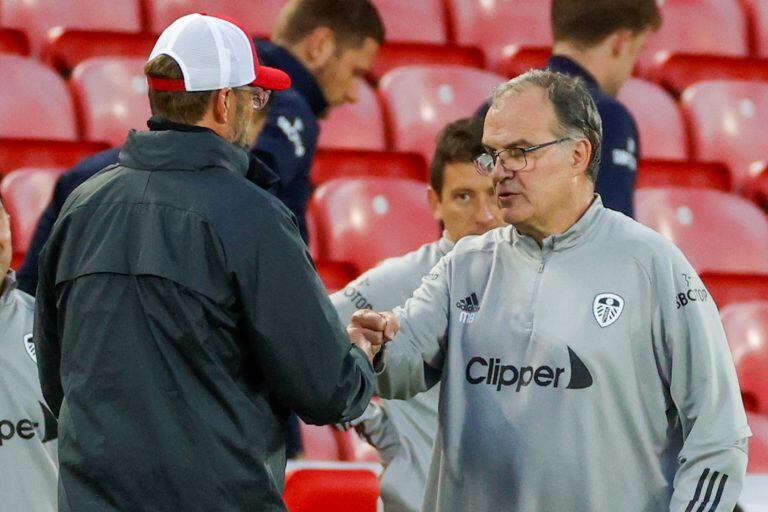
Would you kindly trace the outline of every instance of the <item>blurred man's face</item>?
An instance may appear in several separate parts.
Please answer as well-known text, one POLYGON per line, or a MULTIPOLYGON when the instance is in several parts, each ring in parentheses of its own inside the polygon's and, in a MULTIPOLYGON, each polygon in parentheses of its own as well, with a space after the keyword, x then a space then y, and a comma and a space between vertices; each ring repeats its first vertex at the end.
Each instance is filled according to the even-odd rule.
POLYGON ((3 281, 10 267, 12 256, 12 250, 10 224, 9 216, 7 214, 1 202, 0 204, 0 291, 2 291, 2 287, 3 281))
POLYGON ((328 62, 314 74, 325 98, 332 107, 348 103, 353 103, 357 102, 360 83, 373 64, 377 52, 380 46, 375 40, 368 38, 360 48, 345 48, 337 55, 332 56, 328 62))
POLYGON ((455 162, 445 165, 442 191, 439 197, 436 192, 430 189, 430 203, 435 219, 443 222, 448 237, 455 242, 468 235, 480 235, 491 229, 504 225, 501 212, 497 204, 492 178, 480 175, 475 171, 473 163, 463 162, 455 162))
POLYGON ((647 30, 636 34, 629 32, 629 34, 620 46, 619 52, 615 59, 612 73, 605 85, 605 91, 612 96, 616 96, 630 77, 640 54, 651 31, 647 30))
MULTIPOLYGON (((570 141, 552 145, 527 154, 525 170, 508 172, 497 162, 491 175, 505 222, 515 225, 521 232, 528 234, 540 231, 550 225, 563 206, 571 202, 573 186, 575 178, 569 164, 573 149, 570 141)), ((510 91, 487 114, 484 126, 483 144, 490 151, 497 151, 512 147, 529 147, 561 138, 553 105, 541 88, 530 86, 521 92, 510 91)))

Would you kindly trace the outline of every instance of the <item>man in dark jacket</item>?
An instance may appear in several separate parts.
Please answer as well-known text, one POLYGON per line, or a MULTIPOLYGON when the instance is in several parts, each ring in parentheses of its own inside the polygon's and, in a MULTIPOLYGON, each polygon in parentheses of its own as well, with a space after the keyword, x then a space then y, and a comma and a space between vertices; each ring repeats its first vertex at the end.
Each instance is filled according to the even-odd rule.
POLYGON ((351 346, 314 270, 290 212, 276 199, 247 180, 249 125, 253 109, 264 107, 270 90, 287 88, 291 79, 278 70, 261 66, 246 33, 229 21, 193 13, 176 21, 162 33, 146 65, 153 116, 149 132, 131 132, 120 154, 118 165, 105 169, 76 190, 66 202, 42 254, 35 336, 43 395, 59 418, 60 449, 59 511, 64 512, 144 511, 220 512, 285 511, 281 496, 285 469, 284 426, 288 408, 296 411, 308 422, 319 424, 354 418, 362 412, 373 392, 372 346, 351 346))
MULTIPOLYGON (((638 56, 649 33, 659 28, 661 21, 657 0, 553 0, 551 8, 552 28, 555 42, 552 55, 547 64, 548 69, 583 79, 598 109, 602 120, 604 137, 601 153, 601 162, 595 189, 600 195, 605 206, 633 217, 634 213, 633 200, 637 168, 640 157, 640 143, 635 122, 629 111, 615 97, 630 76, 638 56)), ((478 113, 485 117, 490 103, 485 103, 478 113)))
POLYGON ((272 41, 257 41, 257 49, 264 63, 284 70, 292 77, 292 89, 274 94, 266 125, 252 151, 276 172, 281 180, 281 187, 277 195, 296 215, 303 236, 306 241, 305 213, 307 203, 311 194, 310 171, 316 148, 320 129, 317 119, 325 117, 330 109, 343 104, 356 102, 360 83, 372 65, 378 51, 384 40, 385 31, 377 9, 370 0, 290 0, 281 12, 273 32, 272 41))

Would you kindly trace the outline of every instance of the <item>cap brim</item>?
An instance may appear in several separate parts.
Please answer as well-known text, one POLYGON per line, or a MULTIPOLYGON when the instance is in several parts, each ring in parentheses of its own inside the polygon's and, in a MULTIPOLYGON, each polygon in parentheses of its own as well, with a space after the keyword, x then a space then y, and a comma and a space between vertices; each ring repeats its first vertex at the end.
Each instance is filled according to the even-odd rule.
POLYGON ((259 69, 256 79, 249 85, 256 86, 271 90, 284 90, 291 87, 291 79, 289 75, 283 71, 275 68, 261 65, 259 69))

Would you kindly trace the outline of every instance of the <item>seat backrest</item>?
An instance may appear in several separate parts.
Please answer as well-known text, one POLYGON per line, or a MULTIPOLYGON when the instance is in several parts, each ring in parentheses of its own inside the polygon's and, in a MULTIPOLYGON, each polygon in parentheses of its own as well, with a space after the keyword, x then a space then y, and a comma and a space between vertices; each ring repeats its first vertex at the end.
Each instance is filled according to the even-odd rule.
POLYGON ((431 161, 436 143, 436 136, 446 124, 460 118, 472 115, 492 94, 495 87, 505 81, 501 76, 486 71, 458 66, 406 66, 387 73, 380 81, 379 90, 389 123, 389 134, 393 149, 400 151, 411 151, 421 153, 427 161, 431 161))
POLYGON ((386 146, 386 137, 385 124, 377 96, 373 89, 367 82, 361 81, 359 85, 358 98, 355 103, 343 105, 332 109, 327 118, 320 122, 321 127, 318 142, 318 147, 376 150, 384 150, 386 146))
POLYGON ((718 79, 768 81, 768 60, 748 57, 738 57, 690 54, 662 53, 653 63, 647 74, 648 78, 659 83, 669 90, 678 95, 686 88, 700 81, 718 79))
POLYGON ((379 483, 377 475, 368 469, 302 468, 287 472, 284 495, 285 503, 290 512, 376 512, 379 493, 379 483))
POLYGON ((768 161, 763 160, 753 163, 750 167, 750 177, 745 184, 744 194, 751 200, 765 211, 768 212, 768 161))
POLYGON ((680 248, 697 271, 705 271, 768 274, 768 220, 758 208, 748 201, 737 196, 715 190, 683 188, 638 189, 635 194, 636 216, 638 221, 658 231, 680 248))
POLYGON ((768 415, 768 296, 765 301, 734 304, 721 309, 721 317, 736 368, 745 408, 750 411, 768 415))
POLYGON ((50 38, 43 54, 43 59, 66 76, 75 66, 84 61, 96 57, 115 56, 147 59, 157 39, 154 34, 146 33, 130 33, 110 31, 98 31, 74 29, 68 29, 60 32, 50 38))
POLYGON ((0 28, 0 53, 7 53, 26 56, 30 54, 30 47, 28 39, 25 32, 19 29, 7 28, 0 28))
POLYGON ((755 161, 764 159, 768 152, 768 140, 765 136, 765 121, 768 117, 768 83, 762 82, 714 80, 697 83, 684 91, 682 95, 682 108, 687 117, 690 130, 692 157, 702 160, 720 161, 729 165, 736 189, 740 190, 749 177, 750 165, 755 161))
POLYGON ((82 159, 107 149, 108 145, 101 143, 74 141, 65 141, 30 139, 0 138, 0 176, 20 167, 64 167, 68 168, 74 165, 82 159))
POLYGON ((674 99, 669 93, 656 84, 637 78, 630 78, 622 88, 617 99, 627 107, 636 121, 639 133, 641 156, 645 158, 678 159, 686 159, 688 155, 688 144, 683 116, 674 99))
POLYGON ((545 68, 552 52, 551 47, 535 46, 524 46, 510 45, 503 50, 501 59, 497 65, 496 70, 500 75, 508 78, 512 78, 526 72, 531 69, 540 69, 545 68))
POLYGON ((637 176, 636 188, 684 187, 689 188, 705 188, 719 190, 726 192, 731 191, 731 180, 728 170, 723 164, 707 162, 657 159, 643 159, 640 163, 637 176))
POLYGON ((299 428, 303 453, 305 460, 317 460, 336 461, 341 460, 341 455, 337 437, 333 426, 327 425, 320 426, 307 424, 299 420, 299 428))
POLYGON ((14 269, 21 262, 28 248, 39 218, 50 201, 56 183, 65 168, 23 168, 12 171, 0 181, 0 195, 11 220, 10 224, 13 243, 13 251, 14 269))
POLYGON ((147 84, 143 69, 146 60, 142 58, 116 57, 97 57, 81 63, 74 69, 71 80, 73 90, 79 103, 84 137, 89 140, 107 142, 111 145, 119 145, 123 143, 130 129, 146 129, 146 122, 151 113, 147 96, 147 84))
POLYGON ((51 69, 30 58, 13 55, 0 55, 0 86, 7 93, 0 95, 0 137, 28 138, 66 140, 77 140, 76 119, 72 99, 64 81, 51 69))
POLYGON ((287 0, 260 0, 256 3, 242 0, 145 0, 150 31, 159 33, 179 17, 192 13, 204 12, 213 15, 224 15, 236 19, 252 34, 269 36, 271 33, 276 20, 287 0))
POLYGON ((373 0, 384 23, 387 41, 402 42, 415 42, 443 44, 447 42, 447 23, 444 6, 442 0, 373 0))
MULTIPOLYGON (((747 471, 748 474, 747 478, 750 478, 750 473, 754 473, 763 474, 768 473, 768 417, 762 414, 748 413, 747 414, 747 420, 753 435, 749 440, 749 453, 747 471)), ((765 475, 755 475, 763 479, 765 475)))
POLYGON ((485 61, 484 54, 479 48, 463 46, 438 44, 418 43, 393 43, 387 42, 378 53, 374 64, 370 71, 370 75, 376 80, 380 79, 383 75, 395 68, 410 65, 433 64, 465 66, 483 69, 485 61))
POLYGON ((678 53, 693 53, 734 56, 749 56, 747 20, 738 0, 664 0, 660 5, 663 22, 660 29, 648 37, 645 49, 640 56, 638 64, 644 71, 652 62, 657 52, 665 50, 678 53))
POLYGON ((722 272, 708 272, 704 271, 700 276, 706 287, 720 309, 731 304, 760 300, 764 300, 768 295, 768 274, 749 274, 722 272))
POLYGON ((416 153, 407 153, 380 151, 319 149, 315 155, 311 173, 312 183, 316 186, 333 179, 373 176, 396 178, 404 178, 426 182, 428 178, 427 166, 422 156, 416 153))
POLYGON ((359 273, 370 268, 383 259, 401 255, 439 237, 439 227, 432 217, 426 202, 427 184, 410 180, 393 178, 369 177, 331 180, 322 185, 314 192, 309 208, 312 221, 311 238, 319 259, 349 262, 356 266, 359 273))
POLYGON ((750 22, 752 47, 754 54, 761 57, 768 57, 768 3, 763 0, 742 0, 750 22))
POLYGON ((1 24, 5 26, 24 29, 29 37, 33 54, 37 55, 47 39, 49 29, 57 27, 98 30, 109 30, 129 32, 138 32, 142 30, 140 0, 36 0, 32 2, 25 0, 0 0, 1 24))
POLYGON ((495 69, 505 46, 510 45, 543 46, 551 47, 553 42, 550 18, 550 10, 551 0, 499 1, 476 0, 448 0, 456 43, 467 45, 474 45, 484 49, 490 69, 495 69))

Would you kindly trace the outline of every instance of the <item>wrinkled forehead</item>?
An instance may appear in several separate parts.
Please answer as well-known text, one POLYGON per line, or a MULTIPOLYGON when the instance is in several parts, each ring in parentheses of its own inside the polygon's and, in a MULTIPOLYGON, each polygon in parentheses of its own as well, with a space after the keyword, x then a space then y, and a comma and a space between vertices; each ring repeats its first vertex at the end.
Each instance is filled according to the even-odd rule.
POLYGON ((530 144, 539 143, 542 136, 550 135, 556 132, 558 124, 554 108, 545 91, 537 86, 529 85, 520 90, 510 89, 495 101, 489 110, 484 123, 483 144, 490 148, 499 149, 525 141, 530 144))

